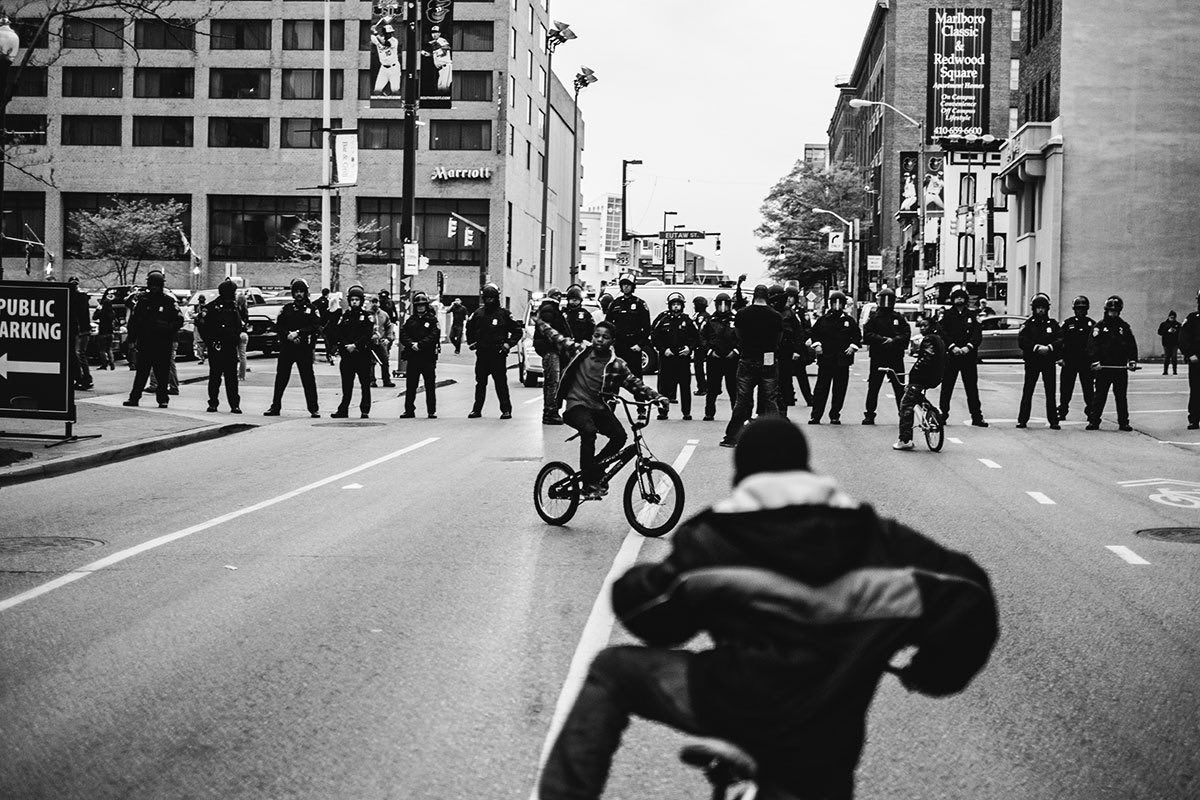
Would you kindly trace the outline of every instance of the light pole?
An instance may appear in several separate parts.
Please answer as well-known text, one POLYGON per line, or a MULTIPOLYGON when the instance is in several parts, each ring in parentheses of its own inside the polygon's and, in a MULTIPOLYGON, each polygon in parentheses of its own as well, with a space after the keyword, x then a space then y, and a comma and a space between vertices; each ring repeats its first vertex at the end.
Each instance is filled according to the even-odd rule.
MULTIPOLYGON (((550 140, 552 105, 552 94, 551 87, 553 76, 552 69, 553 55, 559 45, 578 37, 567 24, 555 21, 547 35, 546 44, 548 58, 546 79, 542 88, 546 97, 546 103, 543 128, 542 197, 539 267, 539 288, 544 289, 546 284, 547 262, 550 155, 550 140)), ((576 256, 572 253, 572 263, 576 256)))
POLYGON ((579 120, 579 97, 580 91, 598 81, 594 71, 585 66, 581 66, 580 72, 576 75, 573 83, 574 89, 573 122, 573 140, 572 205, 570 283, 575 284, 577 280, 579 249, 578 244, 578 216, 580 203, 578 174, 579 160, 578 134, 579 120))
POLYGON ((621 197, 622 231, 621 238, 622 242, 631 240, 627 227, 627 187, 629 183, 627 173, 629 165, 643 165, 643 160, 622 160, 622 193, 621 197))
POLYGON ((321 235, 320 288, 331 288, 331 226, 332 222, 330 185, 332 176, 330 159, 331 127, 331 0, 323 0, 323 11, 322 127, 321 215, 321 235))
MULTIPOLYGON (((918 128, 918 166, 917 183, 918 205, 918 230, 917 234, 918 254, 918 271, 924 271, 926 215, 926 202, 924 185, 925 155, 925 142, 924 123, 912 117, 890 104, 883 101, 872 101, 857 98, 849 100, 848 105, 854 108, 862 108, 870 106, 881 106, 891 110, 918 128)), ((925 310, 925 294, 923 285, 919 294, 919 308, 923 315, 925 310)))
POLYGON ((0 280, 3 280, 4 274, 2 249, 4 237, 4 174, 6 162, 7 131, 6 110, 10 98, 9 71, 20 45, 19 37, 10 25, 8 17, 0 14, 0 280))
POLYGON ((858 220, 851 221, 832 211, 815 206, 811 211, 815 214, 826 214, 834 217, 844 224, 847 232, 844 245, 845 249, 844 258, 847 265, 847 279, 853 300, 858 301, 856 289, 857 283, 857 268, 856 231, 858 220))

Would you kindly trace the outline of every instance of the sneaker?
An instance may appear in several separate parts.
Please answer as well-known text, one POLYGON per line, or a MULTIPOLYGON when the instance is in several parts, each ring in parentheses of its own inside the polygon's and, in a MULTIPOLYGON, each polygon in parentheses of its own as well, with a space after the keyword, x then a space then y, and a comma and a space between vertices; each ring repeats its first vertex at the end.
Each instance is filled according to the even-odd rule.
POLYGON ((271 417, 276 416, 280 416, 280 408, 276 407, 271 407, 265 412, 264 412, 263 416, 271 417))
POLYGON ((343 410, 339 409, 330 415, 331 419, 344 419, 348 418, 348 411, 343 410))
POLYGON ((697 390, 694 392, 694 396, 701 397, 705 396, 706 392, 703 390, 697 390))
POLYGON ((734 448, 737 443, 725 437, 719 444, 720 447, 729 448, 734 448))
POLYGON ((235 414, 239 414, 239 415, 243 413, 240 407, 234 407, 230 409, 230 413, 235 414))
POLYGON ((971 425, 977 427, 984 428, 988 428, 990 424, 981 418, 972 420, 971 425))
POLYGON ((214 404, 209 404, 205 410, 209 413, 214 413, 218 411, 218 406, 214 404))
POLYGON ((437 414, 432 412, 427 415, 429 419, 437 419, 437 414))
POLYGON ((566 424, 560 416, 551 416, 543 417, 542 424, 554 426, 566 424))
POLYGON ((818 425, 822 424, 820 419, 815 417, 810 419, 808 422, 809 425, 818 425))
POLYGON ((581 496, 581 500, 586 501, 600 500, 603 496, 598 485, 585 484, 582 489, 581 496))
POLYGON ((501 420, 507 420, 512 418, 512 413, 507 411, 501 414, 500 417, 501 420))
POLYGON ((126 407, 139 407, 139 401, 133 400, 127 400, 123 401, 122 405, 126 407))
POLYGON ((914 442, 899 440, 891 446, 893 450, 902 451, 909 451, 914 450, 915 446, 914 442))
POLYGON ((400 415, 399 419, 411 419, 416 417, 415 412, 411 411, 406 411, 400 415))
POLYGON ((1127 424, 1122 424, 1118 426, 1118 430, 1124 432, 1131 432, 1134 430, 1131 425, 1127 424))
POLYGON ((473 419, 480 418, 482 415, 480 411, 471 411, 468 415, 468 419, 473 419))
POLYGON ((1015 427, 1019 429, 1023 429, 1027 428, 1027 423, 1025 422, 1020 422, 1020 421, 1016 423, 1015 427))

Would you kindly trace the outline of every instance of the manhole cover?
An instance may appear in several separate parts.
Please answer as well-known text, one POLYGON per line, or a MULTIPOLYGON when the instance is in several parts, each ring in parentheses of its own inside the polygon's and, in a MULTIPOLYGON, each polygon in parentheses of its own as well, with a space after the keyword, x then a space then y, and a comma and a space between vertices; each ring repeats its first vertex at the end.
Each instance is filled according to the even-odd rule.
POLYGON ((0 556, 32 553, 90 549, 105 544, 100 540, 76 537, 15 537, 11 538, 0 538, 0 556))
POLYGON ((1179 543, 1187 543, 1200 544, 1200 528, 1178 527, 1180 528, 1161 528, 1138 530, 1135 535, 1146 538, 1155 540, 1179 543))
POLYGON ((382 422, 354 421, 356 422, 342 422, 314 423, 311 427, 355 428, 376 427, 382 427, 387 425, 382 422))

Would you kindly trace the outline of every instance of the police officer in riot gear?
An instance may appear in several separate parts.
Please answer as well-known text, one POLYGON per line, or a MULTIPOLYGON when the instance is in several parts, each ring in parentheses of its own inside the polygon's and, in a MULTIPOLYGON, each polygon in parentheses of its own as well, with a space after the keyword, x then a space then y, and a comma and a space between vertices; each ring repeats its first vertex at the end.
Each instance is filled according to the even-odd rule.
POLYGON ((1088 349, 1096 323, 1088 314, 1090 302, 1086 296, 1077 296, 1073 302, 1074 316, 1062 323, 1061 329, 1062 335, 1060 389, 1059 404, 1057 416, 1060 421, 1066 419, 1077 378, 1079 382, 1084 401, 1084 416, 1089 417, 1094 395, 1094 375, 1091 370, 1088 349))
POLYGON ((512 407, 507 381, 507 359, 509 351, 519 340, 522 334, 521 326, 507 309, 501 306, 499 288, 493 284, 486 284, 481 291, 482 304, 469 319, 466 328, 468 347, 476 352, 474 405, 467 418, 480 418, 486 397, 487 383, 489 376, 494 383, 501 411, 501 419, 512 419, 512 407))
POLYGON ((606 319, 614 324, 617 332, 615 346, 616 355, 624 360, 635 377, 641 378, 643 372, 643 348, 649 344, 651 333, 651 321, 649 309, 645 302, 634 294, 636 286, 634 279, 626 274, 619 281, 621 296, 613 300, 606 312, 606 319))
POLYGON ((1095 395, 1086 430, 1098 430, 1110 387, 1113 393, 1117 411, 1119 430, 1128 432, 1133 430, 1129 423, 1127 394, 1128 386, 1128 373, 1137 369, 1138 352, 1135 337, 1129 325, 1120 316, 1123 309, 1123 300, 1115 295, 1106 299, 1104 317, 1096 326, 1089 344, 1089 358, 1095 378, 1095 395))
POLYGON ((818 375, 809 425, 819 425, 832 389, 832 401, 829 408, 829 419, 831 424, 840 425, 840 414, 848 387, 850 366, 854 363, 854 355, 861 347, 862 341, 859 326, 845 311, 848 300, 845 294, 835 290, 829 296, 829 309, 814 325, 812 335, 818 363, 818 375))
POLYGON ((137 407, 152 369, 157 380, 155 391, 159 407, 168 408, 169 371, 172 358, 172 344, 178 331, 182 328, 184 320, 173 295, 165 292, 165 273, 156 269, 149 272, 146 279, 148 290, 139 298, 129 318, 128 335, 137 347, 136 373, 129 399, 123 402, 124 406, 137 407))
MULTIPOLYGON (((693 361, 696 380, 696 386, 695 395, 702 396, 706 395, 706 376, 705 367, 706 357, 701 347, 696 347, 693 352, 693 361)), ((708 310, 708 299, 701 295, 693 298, 694 313, 692 319, 697 332, 701 332, 711 316, 708 310)))
MULTIPOLYGON (((685 314, 685 297, 680 292, 672 292, 667 299, 668 310, 664 312, 655 320, 652 331, 652 341, 659 355, 658 392, 674 402, 678 391, 683 420, 691 420, 691 391, 690 370, 694 352, 700 347, 699 333, 692 319, 685 314)), ((658 419, 663 420, 668 418, 668 410, 665 406, 659 410, 658 419)))
POLYGON ((358 380, 361 394, 360 411, 362 418, 368 418, 372 406, 371 387, 373 372, 375 318, 364 308, 365 292, 363 286, 355 284, 347 292, 347 307, 338 314, 329 327, 330 336, 339 355, 339 369, 341 377, 342 397, 337 410, 332 414, 332 418, 347 418, 354 389, 354 381, 358 380))
POLYGON ((207 304, 205 314, 196 320, 198 330, 206 346, 209 364, 208 399, 207 412, 217 412, 220 386, 224 379, 226 396, 231 413, 241 414, 238 381, 238 343, 244 325, 236 301, 237 285, 227 278, 218 286, 218 298, 214 302, 207 304))
POLYGON ((1058 322, 1049 316, 1050 299, 1045 293, 1040 293, 1031 300, 1032 315, 1022 324, 1018 339, 1024 362, 1024 382, 1016 428, 1026 428, 1031 412, 1033 393, 1039 377, 1043 384, 1049 427, 1054 430, 1060 430, 1055 399, 1055 375, 1056 361, 1062 351, 1062 334, 1058 322))
POLYGON ((979 395, 977 362, 979 347, 982 341, 982 328, 974 312, 968 308, 969 295, 965 288, 958 286, 950 294, 952 306, 943 312, 940 321, 944 341, 946 345, 946 372, 941 387, 939 406, 944 423, 948 418, 951 398, 956 381, 961 373, 972 425, 987 428, 988 424, 983 417, 979 395))
MULTIPOLYGON (((536 325, 533 340, 534 350, 541 357, 543 369, 543 412, 542 421, 544 425, 560 425, 565 424, 558 411, 557 397, 560 373, 559 350, 536 325)), ((540 302, 537 316, 563 335, 567 335, 567 323, 561 308, 561 292, 556 288, 551 288, 540 302)))
POLYGON ((427 412, 429 419, 436 419, 436 368, 440 342, 440 328, 436 312, 431 307, 426 292, 416 291, 412 299, 412 312, 405 320, 398 335, 403 360, 407 362, 406 375, 405 409, 400 418, 415 418, 415 400, 419 382, 424 381, 427 412))
POLYGON ((1200 292, 1196 294, 1197 310, 1189 313, 1180 329, 1179 338, 1179 346, 1187 371, 1189 383, 1188 430, 1200 429, 1200 292))
POLYGON ((300 376, 310 416, 314 418, 320 417, 317 391, 313 366, 313 352, 316 338, 322 327, 321 316, 309 301, 309 287, 304 279, 295 279, 291 285, 293 302, 283 307, 276 321, 276 329, 280 345, 272 404, 263 416, 276 416, 280 415, 282 397, 290 379, 291 371, 294 364, 300 376))
POLYGON ((736 376, 739 357, 738 338, 734 323, 734 316, 731 309, 731 297, 722 291, 714 299, 715 313, 711 315, 701 332, 702 348, 706 361, 706 393, 704 421, 715 420, 716 400, 724 386, 732 409, 737 399, 736 376))
POLYGON ((583 307, 584 292, 579 285, 571 285, 566 292, 566 309, 564 313, 567 329, 566 335, 578 344, 583 345, 590 342, 595 325, 595 321, 590 311, 583 307))
POLYGON ((898 410, 904 389, 897 376, 904 375, 904 356, 911 338, 911 329, 904 317, 895 311, 896 294, 892 289, 885 287, 878 292, 876 299, 877 307, 873 315, 863 327, 863 341, 869 348, 869 364, 870 370, 863 425, 874 425, 879 394, 886 373, 882 369, 891 369, 895 374, 890 376, 898 410))
MULTIPOLYGON (((786 290, 788 301, 787 305, 795 317, 798 327, 795 340, 790 371, 799 385, 801 394, 807 406, 811 407, 813 398, 807 367, 814 361, 810 345, 812 325, 807 312, 801 301, 799 284, 794 280, 787 283, 786 290)), ((792 396, 794 401, 794 388, 792 396)))

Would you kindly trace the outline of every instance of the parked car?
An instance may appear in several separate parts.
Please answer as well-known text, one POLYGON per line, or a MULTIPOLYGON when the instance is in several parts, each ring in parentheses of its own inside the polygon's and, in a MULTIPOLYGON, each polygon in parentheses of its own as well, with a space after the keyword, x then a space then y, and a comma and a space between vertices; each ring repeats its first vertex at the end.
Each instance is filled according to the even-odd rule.
POLYGON ((1018 342, 1019 330, 1027 318, 1013 315, 996 315, 979 319, 983 329, 982 340, 978 355, 978 360, 1005 359, 1020 359, 1022 355, 1018 342))
MULTIPOLYGON (((249 352, 262 352, 268 355, 278 349, 275 322, 285 302, 276 304, 273 297, 269 297, 256 287, 246 287, 237 289, 237 297, 245 297, 248 311, 249 337, 247 348, 249 352)), ((204 296, 207 302, 211 302, 218 298, 218 290, 212 287, 192 293, 185 307, 185 322, 184 329, 190 338, 194 329, 195 310, 200 296, 204 296)))
MULTIPOLYGON (((523 335, 517 347, 519 379, 524 386, 535 387, 544 374, 541 356, 533 348, 533 337, 535 332, 534 315, 540 306, 544 296, 540 291, 532 295, 523 320, 523 335)), ((595 322, 601 321, 604 317, 602 309, 595 300, 588 298, 583 301, 583 307, 591 313, 595 322)), ((565 300, 561 305, 565 306, 565 300)))

